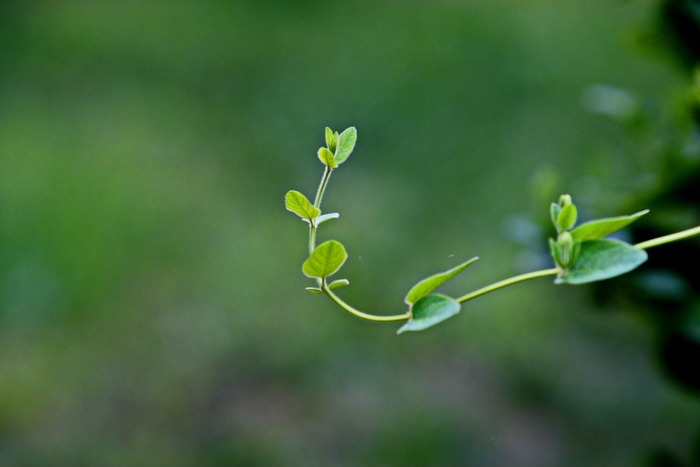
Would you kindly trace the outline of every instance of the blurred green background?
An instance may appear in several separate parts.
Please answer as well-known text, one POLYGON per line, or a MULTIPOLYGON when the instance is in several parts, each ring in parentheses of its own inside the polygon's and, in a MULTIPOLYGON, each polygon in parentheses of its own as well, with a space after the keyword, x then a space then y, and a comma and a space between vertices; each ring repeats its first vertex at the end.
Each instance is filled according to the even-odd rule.
POLYGON ((287 2, 270 0, 244 1, 95 2, 38 0, 0 3, 0 465, 226 465, 387 466, 410 465, 612 466, 636 464, 653 448, 684 451, 700 420, 699 401, 663 382, 654 364, 650 329, 630 315, 597 313, 584 288, 556 287, 546 279, 469 302, 459 316, 427 332, 396 335, 397 324, 363 323, 308 292, 300 266, 306 255, 306 227, 284 209, 283 193, 292 188, 312 195, 323 170, 314 153, 323 143, 323 128, 358 127, 359 141, 351 160, 333 176, 323 207, 342 216, 321 228, 320 239, 338 238, 351 254, 344 271, 352 285, 341 294, 358 307, 378 313, 401 313, 404 293, 417 279, 479 254, 482 259, 449 287, 458 295, 532 266, 506 230, 526 235, 517 215, 537 216, 546 211, 542 186, 561 186, 605 216, 650 178, 643 161, 609 156, 613 133, 581 104, 586 90, 597 82, 625 87, 643 103, 672 99, 683 81, 664 58, 646 56, 634 47, 636 32, 654 17, 654 1, 559 0, 287 2))

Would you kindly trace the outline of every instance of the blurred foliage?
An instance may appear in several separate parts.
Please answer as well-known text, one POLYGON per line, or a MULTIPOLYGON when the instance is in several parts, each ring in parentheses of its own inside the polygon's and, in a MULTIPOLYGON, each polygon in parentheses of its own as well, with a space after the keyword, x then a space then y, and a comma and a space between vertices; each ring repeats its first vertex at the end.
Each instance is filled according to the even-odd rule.
POLYGON ((665 0, 661 3, 660 22, 664 36, 673 50, 675 56, 683 62, 689 69, 693 69, 700 61, 700 3, 696 0, 665 0))
MULTIPOLYGON (((479 253, 482 259, 461 282, 465 290, 504 276, 529 259, 499 234, 504 218, 515 212, 546 213, 545 187, 570 183, 577 198, 604 200, 612 207, 648 201, 639 187, 666 184, 655 175, 656 138, 627 140, 581 107, 583 92, 599 82, 625 88, 641 104, 676 97, 686 82, 663 62, 641 59, 629 50, 635 28, 655 21, 655 2, 566 1, 402 2, 236 1, 0 2, 0 465, 570 465, 625 465, 641 462, 650 450, 686 453, 700 415, 697 399, 672 389, 657 377, 651 357, 653 330, 628 313, 601 318, 587 292, 540 283, 476 301, 451 324, 422 335, 395 336, 395 326, 370 325, 344 315, 304 291, 298 266, 305 258, 305 234, 283 209, 283 196, 291 184, 307 192, 314 188, 322 128, 356 126, 361 136, 352 165, 335 179, 325 205, 344 214, 327 229, 328 238, 341 234, 350 254, 345 271, 354 286, 347 299, 390 311, 416 279, 479 253), (537 185, 530 204, 533 177, 549 182, 537 185), (610 140, 621 144, 611 158, 610 140), (373 229, 347 229, 364 223, 373 229)), ((648 118, 668 123, 660 134, 675 142, 684 120, 648 118)), ((671 209, 660 217, 667 223, 689 220, 671 209)))
MULTIPOLYGON (((672 226, 689 221, 696 224, 700 221, 700 189, 697 181, 700 176, 700 2, 696 0, 666 0, 661 3, 659 22, 665 43, 674 58, 689 71, 688 90, 679 102, 679 115, 674 125, 680 129, 681 136, 669 141, 655 131, 646 137, 661 143, 655 149, 656 159, 665 164, 660 172, 664 181, 643 193, 654 211, 663 214, 656 223, 643 223, 632 228, 632 235, 638 239, 652 237, 672 226)), ((612 300, 623 306, 641 313, 654 330, 659 365, 672 384, 700 398, 700 273, 693 265, 700 261, 700 245, 695 241, 681 248, 675 245, 665 250, 664 255, 652 260, 645 271, 617 284, 612 290, 597 290, 598 297, 608 301, 612 300)), ((677 465, 700 465, 700 429, 696 429, 688 456, 679 459, 675 453, 660 448, 649 460, 648 465, 656 466, 677 465)))

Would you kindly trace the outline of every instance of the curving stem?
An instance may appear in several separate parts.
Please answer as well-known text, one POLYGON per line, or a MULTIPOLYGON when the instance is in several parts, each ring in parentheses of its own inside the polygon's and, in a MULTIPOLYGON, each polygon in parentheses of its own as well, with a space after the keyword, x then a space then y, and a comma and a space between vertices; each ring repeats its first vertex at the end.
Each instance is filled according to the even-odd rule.
POLYGON ((322 291, 334 302, 343 309, 357 317, 370 321, 383 322, 390 322, 408 320, 411 316, 410 311, 400 315, 384 315, 386 316, 369 314, 356 309, 345 302, 333 292, 327 285, 324 279, 321 285, 322 291))
POLYGON ((502 288, 522 282, 546 276, 556 275, 560 272, 560 268, 550 268, 552 269, 541 270, 523 274, 506 279, 489 285, 456 299, 460 303, 468 301, 479 297, 502 288))

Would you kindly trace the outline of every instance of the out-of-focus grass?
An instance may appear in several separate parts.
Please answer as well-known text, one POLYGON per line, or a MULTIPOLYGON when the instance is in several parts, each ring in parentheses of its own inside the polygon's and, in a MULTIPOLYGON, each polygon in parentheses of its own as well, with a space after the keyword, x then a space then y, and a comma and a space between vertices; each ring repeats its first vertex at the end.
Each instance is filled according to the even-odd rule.
POLYGON ((334 177, 325 203, 342 215, 320 233, 343 240, 351 255, 345 270, 352 283, 344 296, 377 312, 395 312, 412 281, 477 254, 482 258, 453 289, 457 294, 514 272, 517 250, 501 233, 503 219, 515 211, 531 212, 531 178, 540 166, 555 166, 566 182, 574 179, 606 137, 580 107, 581 92, 593 82, 611 82, 655 98, 676 84, 663 64, 642 61, 625 47, 625 36, 649 14, 649 2, 353 2, 135 2, 105 3, 37 1, 3 6, 0 21, 0 415, 0 462, 15 465, 456 465, 618 465, 636 461, 650 446, 683 444, 698 416, 697 406, 663 384, 648 357, 649 335, 631 319, 591 314, 582 291, 541 282, 471 302, 458 317, 426 333, 396 337, 392 325, 372 325, 343 315, 323 299, 306 294, 299 267, 305 256, 305 228, 283 209, 283 193, 292 187, 312 194, 321 170, 314 156, 325 127, 358 126, 360 138, 355 155, 334 177))

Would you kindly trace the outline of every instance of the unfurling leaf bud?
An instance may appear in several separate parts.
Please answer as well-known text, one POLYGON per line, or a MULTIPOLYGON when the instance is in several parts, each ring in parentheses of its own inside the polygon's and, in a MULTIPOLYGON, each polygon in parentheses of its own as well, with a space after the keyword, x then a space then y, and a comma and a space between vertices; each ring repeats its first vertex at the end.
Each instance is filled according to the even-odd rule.
POLYGON ((331 169, 334 169, 338 167, 338 164, 333 154, 329 149, 325 147, 321 147, 318 151, 318 156, 320 161, 331 169))
POLYGON ((574 259, 574 248, 575 242, 572 236, 568 231, 563 231, 559 236, 557 243, 558 247, 559 259, 559 263, 561 267, 567 268, 573 263, 574 259))
POLYGON ((338 134, 337 132, 333 132, 330 128, 326 127, 325 130, 325 139, 327 147, 331 153, 335 154, 337 145, 338 134))

